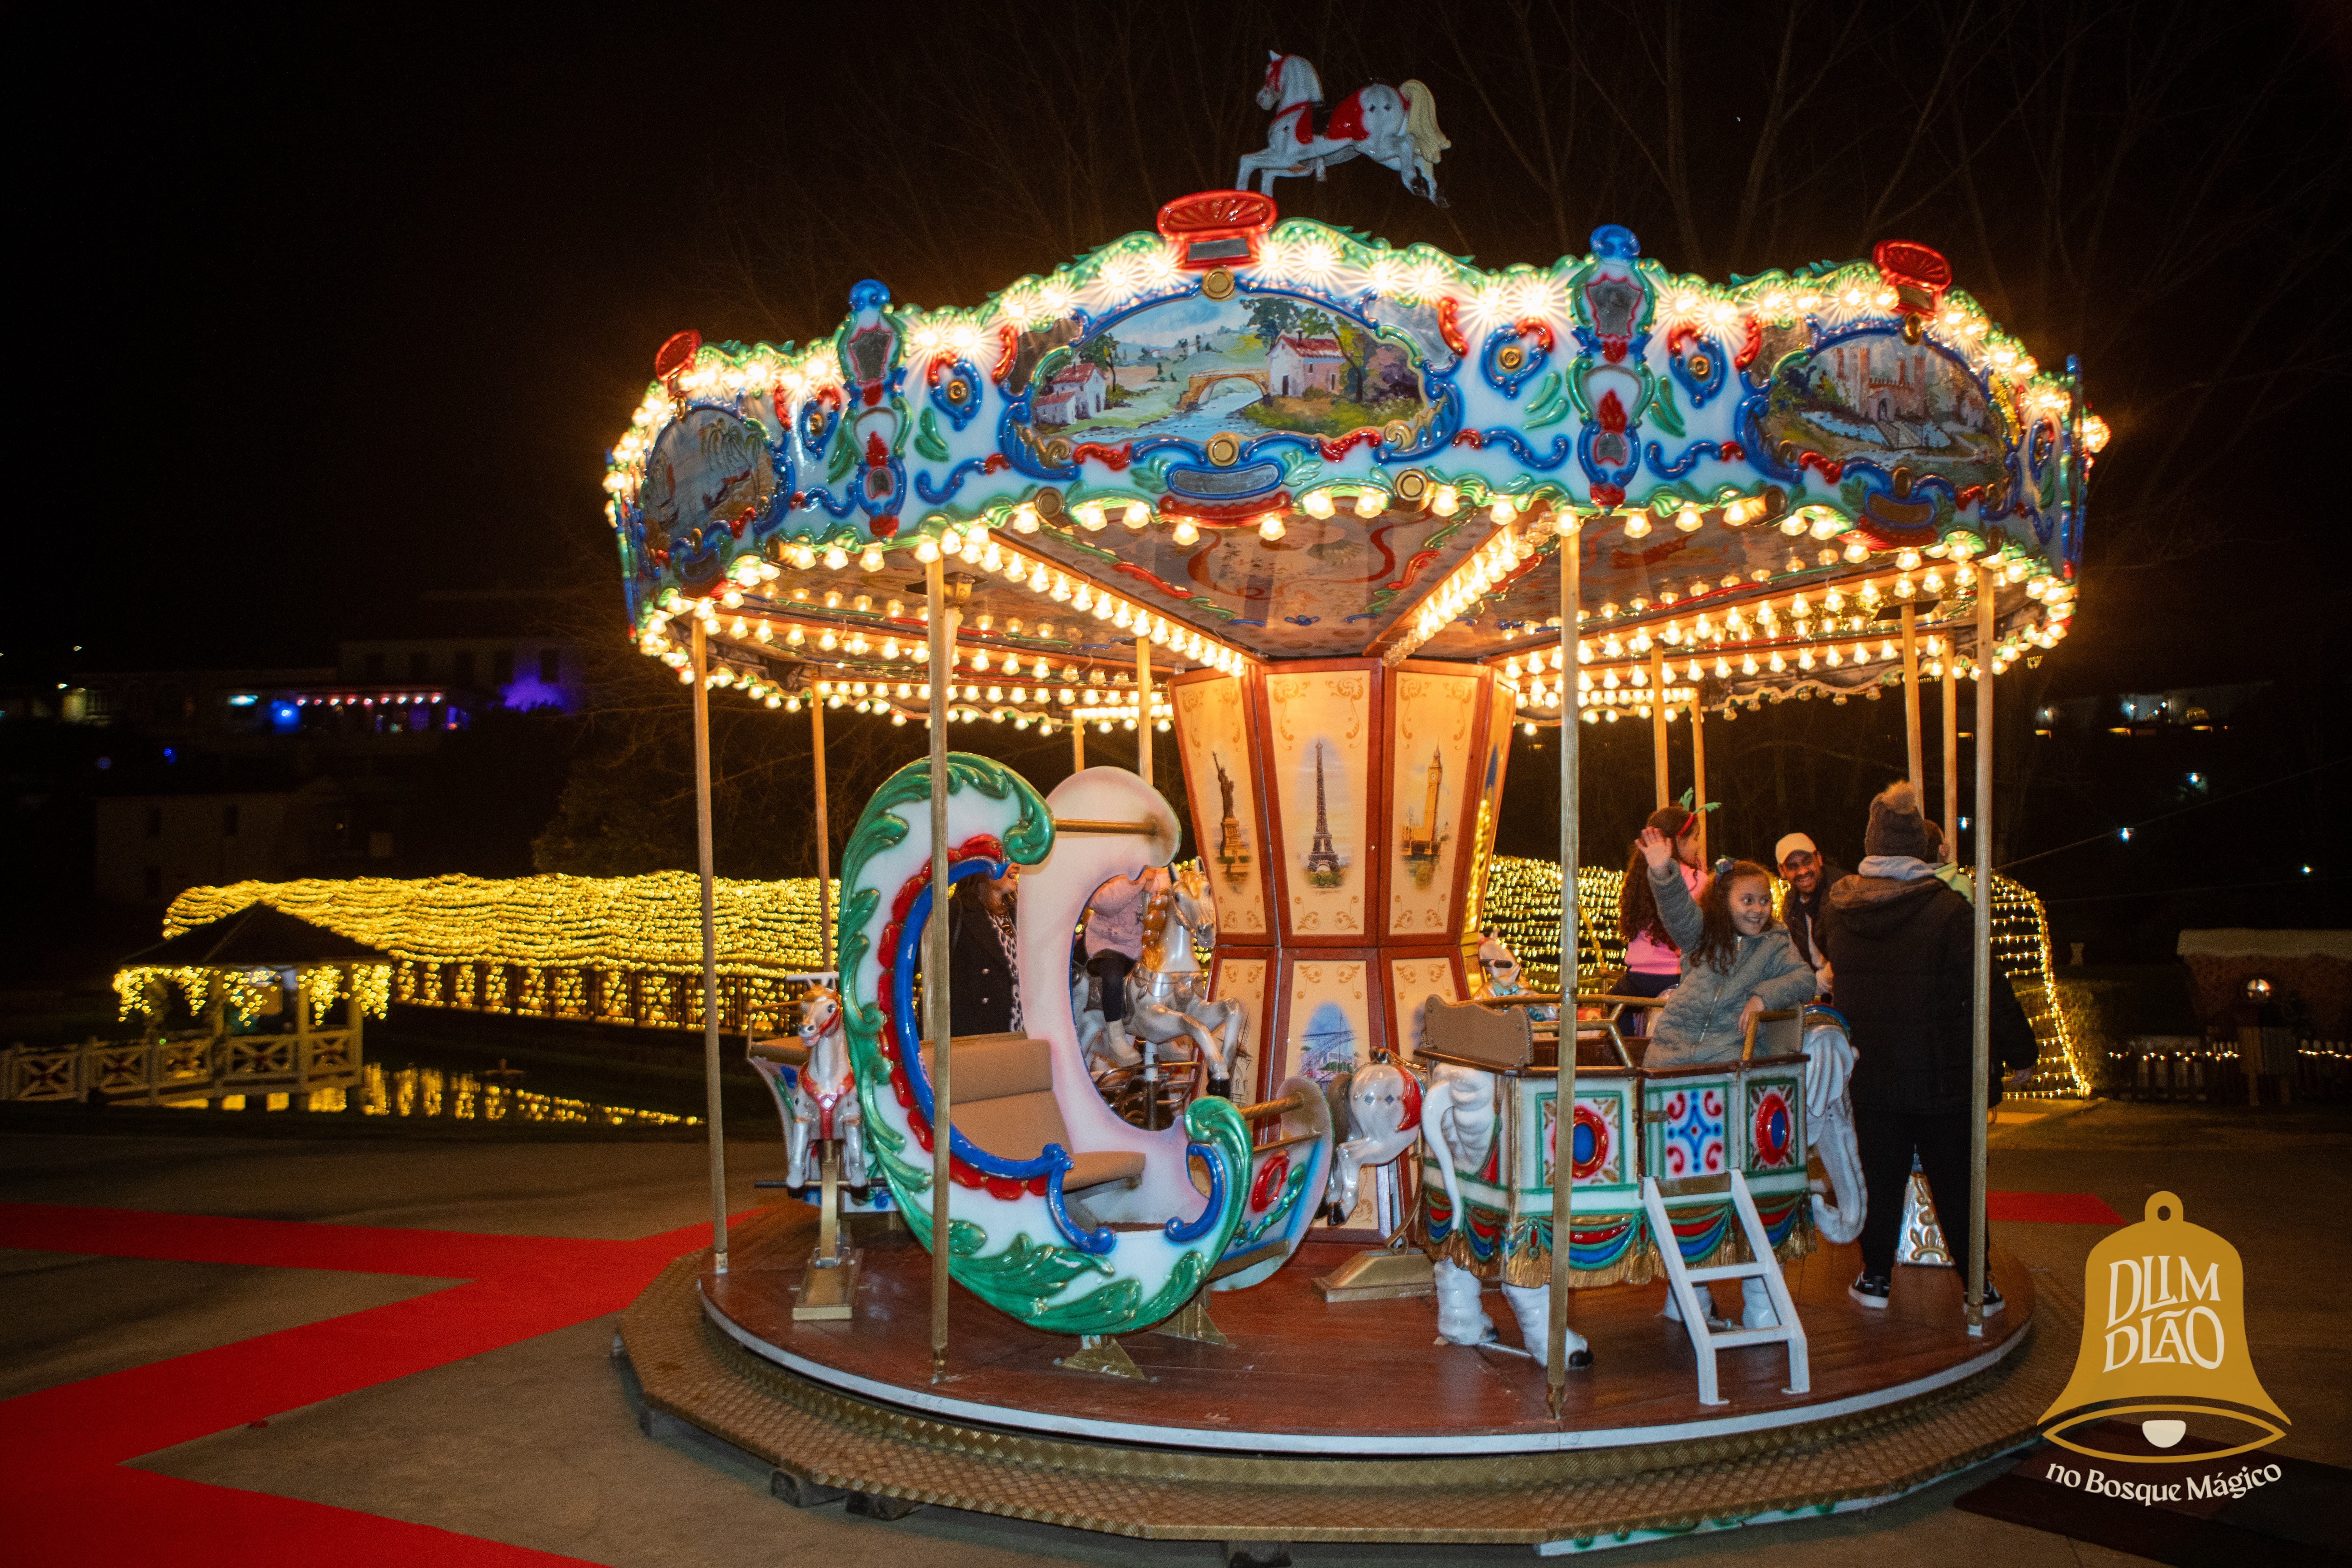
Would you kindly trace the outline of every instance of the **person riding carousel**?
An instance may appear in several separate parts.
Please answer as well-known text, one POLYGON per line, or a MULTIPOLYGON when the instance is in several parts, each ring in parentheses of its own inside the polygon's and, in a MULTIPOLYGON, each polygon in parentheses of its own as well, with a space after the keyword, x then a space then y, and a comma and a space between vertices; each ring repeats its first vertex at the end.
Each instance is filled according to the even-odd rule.
POLYGON ((1699 814, 1678 805, 1654 811, 1632 849, 1623 881, 1619 925, 1625 942, 1626 974, 1614 989, 1618 994, 1647 998, 1660 996, 1675 985, 1681 972, 1680 950, 1661 916, 1659 900, 1651 892, 1644 843, 1654 833, 1670 845, 1682 885, 1692 901, 1704 898, 1709 880, 1700 860, 1699 814))
MULTIPOLYGON (((1013 1032, 1024 1027, 1019 985, 1015 913, 1018 870, 1009 865, 1003 877, 970 876, 956 882, 948 907, 950 1035, 958 1037, 1013 1032)), ((918 946, 918 973, 928 952, 928 942, 918 946)))

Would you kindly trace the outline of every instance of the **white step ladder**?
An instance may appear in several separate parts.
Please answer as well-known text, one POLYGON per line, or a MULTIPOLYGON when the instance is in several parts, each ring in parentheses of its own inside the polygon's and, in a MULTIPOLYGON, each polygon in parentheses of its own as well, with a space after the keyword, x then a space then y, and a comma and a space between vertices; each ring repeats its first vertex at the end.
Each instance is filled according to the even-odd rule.
POLYGON ((1776 1342, 1787 1344, 1790 1385, 1782 1392, 1797 1395, 1810 1392, 1809 1344, 1770 1243, 1743 1177, 1736 1170, 1729 1174, 1729 1192, 1753 1261, 1694 1269, 1685 1266, 1655 1179, 1645 1175, 1642 1184, 1643 1203, 1677 1305, 1696 1353, 1700 1404, 1709 1405, 1727 1404, 1717 1393, 1716 1353, 1722 1349, 1776 1342), (1777 1322, 1773 1327, 1712 1331, 1696 1289, 1700 1283, 1759 1279, 1765 1282, 1777 1322))

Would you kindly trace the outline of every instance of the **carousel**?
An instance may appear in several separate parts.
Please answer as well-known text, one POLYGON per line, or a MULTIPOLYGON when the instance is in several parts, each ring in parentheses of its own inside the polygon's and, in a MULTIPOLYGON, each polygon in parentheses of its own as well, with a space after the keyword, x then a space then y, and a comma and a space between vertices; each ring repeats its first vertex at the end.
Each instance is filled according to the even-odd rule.
MULTIPOLYGON (((1643 1002, 1610 994, 1578 928, 1577 742, 1582 723, 1648 722, 1663 804, 1677 735, 1704 790, 1704 719, 1791 696, 1906 701, 1916 779, 1922 679, 1974 687, 1978 886, 1990 886, 1991 711, 1999 672, 2063 637, 2074 606, 2086 469, 2104 436, 2074 371, 2042 368, 1916 243, 1721 284, 1671 273, 1611 225, 1581 257, 1496 271, 1280 215, 1270 195, 1236 188, 1169 201, 1152 226, 970 308, 919 308, 865 281, 832 338, 801 347, 670 341, 606 476, 634 638, 706 702, 722 689, 815 723, 822 844, 824 715, 847 709, 928 730, 929 746, 864 804, 843 855, 827 963, 793 1037, 750 1043, 786 1131, 756 1213, 726 1215, 712 1024, 713 1247, 672 1267, 623 1320, 624 1349, 650 1407, 758 1456, 783 1498, 890 1517, 929 1502, 1133 1535, 1220 1540, 1261 1561, 1303 1540, 1517 1541, 1562 1552, 1873 1505, 2029 1439, 2075 1344, 2021 1268, 2000 1269, 2007 1310, 1984 1314, 1985 1237, 1958 1267, 1902 1268, 1891 1312, 1862 1314, 1845 1300, 1863 1204, 1844 1083, 1869 1058, 1827 1009, 1764 1016, 1732 1064, 1644 1068, 1643 1002), (1561 963, 1549 983, 1479 930, 1515 725, 1558 731, 1561 963), (941 889, 1015 870, 1018 1001, 1008 1031, 953 1035, 941 889), (1120 1023, 1073 980, 1072 932, 1100 884, 1170 867, 1120 1023), (954 743, 957 730, 1004 723, 1071 739, 1074 771, 1050 791, 954 743), (1088 732, 1136 735, 1135 767, 1085 765, 1088 732), (1151 731, 1172 731, 1181 777, 1153 777, 1151 731)), ((1424 86, 1365 89, 1309 143, 1310 67, 1277 57, 1259 102, 1298 121, 1240 181, 1362 155, 1433 196, 1442 137, 1424 86)), ((1989 899, 1977 900, 1979 1020, 1991 976, 1989 899)))

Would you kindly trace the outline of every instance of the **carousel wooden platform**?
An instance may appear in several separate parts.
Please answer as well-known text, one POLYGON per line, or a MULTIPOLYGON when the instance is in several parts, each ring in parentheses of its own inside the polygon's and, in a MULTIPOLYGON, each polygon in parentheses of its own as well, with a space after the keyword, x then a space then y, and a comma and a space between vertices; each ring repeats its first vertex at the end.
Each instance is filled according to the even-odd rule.
MULTIPOLYGON (((1722 1353, 1723 1406, 1698 1405, 1691 1349, 1682 1328, 1660 1317, 1663 1284, 1579 1291, 1570 1321, 1591 1342, 1598 1365, 1571 1375, 1565 1419, 1546 1415, 1541 1369, 1511 1349, 1437 1345, 1429 1299, 1326 1304, 1310 1284, 1354 1248, 1312 1241, 1267 1284, 1210 1299, 1229 1346, 1145 1333, 1121 1340, 1149 1383, 1056 1366, 1077 1342, 1028 1329, 960 1291, 951 1309, 950 1377, 929 1382, 929 1255, 900 1232, 867 1239, 854 1321, 794 1322, 793 1295, 814 1237, 814 1210, 781 1204, 736 1227, 728 1277, 710 1275, 706 1254, 678 1259, 623 1318, 622 1341, 650 1408, 695 1425, 775 1467, 778 1495, 808 1503, 850 1492, 886 1515, 929 1502, 1133 1536, 1241 1541, 1365 1540, 1610 1543, 1665 1532, 1825 1513, 1893 1497, 2025 1442, 2073 1364, 2080 1307, 1997 1254, 1994 1271, 2011 1305, 1975 1340, 1962 1329, 1958 1276, 1948 1270, 1900 1269, 1890 1310, 1869 1313, 1847 1299, 1854 1250, 1827 1247, 1787 1270, 1811 1344, 1812 1390, 1790 1396, 1778 1346, 1722 1353)), ((1487 1303, 1507 1346, 1517 1328, 1496 1292, 1487 1303)))

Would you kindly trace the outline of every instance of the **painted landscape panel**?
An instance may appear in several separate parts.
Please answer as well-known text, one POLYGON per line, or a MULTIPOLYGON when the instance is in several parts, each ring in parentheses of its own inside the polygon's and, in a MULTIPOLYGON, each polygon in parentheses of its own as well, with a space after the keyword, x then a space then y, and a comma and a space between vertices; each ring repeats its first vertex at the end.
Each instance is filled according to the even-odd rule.
POLYGON ((1032 390, 1031 422, 1036 432, 1104 443, 1165 435, 1199 442, 1225 430, 1243 437, 1276 431, 1333 437, 1402 421, 1418 429, 1430 413, 1416 353, 1410 345, 1328 306, 1282 294, 1259 294, 1217 301, 1197 297, 1154 305, 1109 324, 1041 363, 1032 390))

